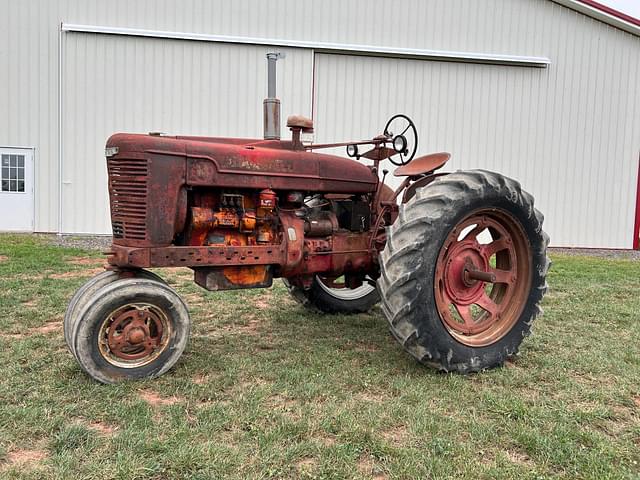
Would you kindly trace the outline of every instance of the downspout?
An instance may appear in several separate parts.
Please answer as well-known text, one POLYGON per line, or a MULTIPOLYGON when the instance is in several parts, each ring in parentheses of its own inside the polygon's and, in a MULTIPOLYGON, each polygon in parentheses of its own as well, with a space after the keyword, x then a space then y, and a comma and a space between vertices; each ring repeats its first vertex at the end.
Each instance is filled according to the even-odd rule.
POLYGON ((63 37, 62 22, 60 25, 58 43, 58 186, 59 190, 58 195, 58 228, 57 234, 61 237, 63 228, 63 203, 63 124, 63 83, 63 37))

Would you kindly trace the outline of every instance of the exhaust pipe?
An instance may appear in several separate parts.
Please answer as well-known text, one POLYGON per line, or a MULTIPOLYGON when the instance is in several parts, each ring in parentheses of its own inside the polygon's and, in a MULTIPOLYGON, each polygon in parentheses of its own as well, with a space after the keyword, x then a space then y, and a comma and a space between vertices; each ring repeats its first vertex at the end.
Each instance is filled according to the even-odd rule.
POLYGON ((263 104, 264 124, 264 140, 280 140, 280 101, 276 96, 276 63, 279 58, 285 58, 284 54, 277 52, 273 52, 266 55, 268 64, 268 98, 264 99, 263 104))

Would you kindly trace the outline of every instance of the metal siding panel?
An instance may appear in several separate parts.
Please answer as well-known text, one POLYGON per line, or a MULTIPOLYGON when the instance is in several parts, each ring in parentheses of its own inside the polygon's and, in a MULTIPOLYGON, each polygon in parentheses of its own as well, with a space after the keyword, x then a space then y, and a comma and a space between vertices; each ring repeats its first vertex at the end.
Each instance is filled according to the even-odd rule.
MULTIPOLYGON (((550 68, 532 77, 529 70, 456 64, 419 65, 400 60, 392 69, 363 67, 359 60, 344 58, 339 70, 327 72, 318 67, 317 138, 344 138, 352 134, 367 135, 380 128, 385 116, 395 111, 395 86, 415 101, 405 107, 414 113, 424 130, 423 149, 454 149, 457 165, 491 166, 520 177, 546 213, 554 244, 631 247, 636 172, 640 142, 640 39, 546 0, 404 0, 393 5, 396 11, 407 12, 399 29, 380 13, 388 6, 384 1, 320 2, 242 0, 235 2, 192 0, 98 0, 90 2, 71 0, 19 2, 0 0, 0 63, 9 73, 0 77, 0 111, 10 112, 0 118, 0 144, 36 146, 36 230, 57 230, 58 25, 59 21, 151 29, 367 44, 386 46, 544 56, 552 59, 550 68), (369 75, 364 81, 330 89, 319 82, 338 81, 338 74, 357 77, 365 69, 369 75)), ((225 127, 228 135, 261 127, 253 115, 265 91, 249 66, 259 57, 243 54, 233 61, 245 62, 233 84, 239 91, 257 85, 256 97, 216 99, 211 87, 224 88, 218 70, 203 64, 195 80, 167 74, 148 82, 145 96, 130 96, 138 105, 132 119, 116 111, 103 116, 73 118, 65 113, 65 123, 107 132, 114 124, 136 127, 142 118, 191 132, 225 127), (200 103, 236 113, 210 121, 205 108, 174 112, 181 101, 161 103, 154 100, 186 85, 199 92, 200 103)), ((188 43, 161 51, 150 44, 134 53, 147 69, 169 56, 192 55, 196 64, 208 58, 204 50, 188 43)), ((310 69, 295 63, 296 82, 287 84, 293 103, 301 113, 309 113, 310 69)), ((88 152, 96 146, 80 146, 91 141, 103 144, 102 134, 77 138, 68 148, 88 152)), ((110 57, 111 64, 123 64, 118 52, 107 45, 96 54, 110 57)), ((108 111, 115 98, 90 99, 97 111, 108 111)), ((93 218, 92 210, 78 205, 78 223, 93 218)), ((101 177, 93 175, 90 184, 104 189, 101 177)), ((179 92, 187 102, 195 93, 179 92)), ((65 98, 74 105, 83 98, 65 98)))
MULTIPOLYGON (((421 152, 445 150, 454 152, 450 168, 485 168, 495 170, 518 179, 536 196, 538 204, 547 217, 546 225, 554 245, 571 245, 630 248, 633 225, 632 209, 635 199, 635 172, 640 141, 637 132, 640 127, 635 111, 639 102, 634 91, 623 92, 616 88, 620 77, 610 75, 611 61, 602 52, 602 41, 617 47, 617 40, 604 37, 621 34, 598 22, 584 28, 585 17, 571 13, 571 44, 548 71, 521 68, 318 54, 316 83, 316 135, 318 143, 347 138, 366 138, 380 132, 387 118, 395 113, 404 112, 415 118, 421 131, 421 152), (613 164, 603 162, 601 153, 615 149, 616 144, 627 146, 613 164), (617 118, 628 126, 626 134, 609 126, 617 118), (597 36, 591 37, 594 29, 600 29, 597 36), (422 93, 415 90, 416 85, 422 85, 422 93), (632 113, 625 115, 628 104, 632 113)), ((638 59, 629 58, 618 66, 622 78, 637 78, 638 59), (627 72, 630 64, 634 70, 627 72)))
MULTIPOLYGON (((262 100, 266 93, 266 52, 272 49, 260 47, 72 33, 65 36, 64 155, 63 231, 69 233, 110 233, 104 145, 109 135, 119 131, 138 132, 159 131, 176 134, 262 137, 262 100)), ((303 50, 282 49, 288 56, 278 64, 278 91, 283 107, 283 136, 288 133, 285 127, 286 116, 294 112, 310 115, 311 93, 311 53, 303 50)))

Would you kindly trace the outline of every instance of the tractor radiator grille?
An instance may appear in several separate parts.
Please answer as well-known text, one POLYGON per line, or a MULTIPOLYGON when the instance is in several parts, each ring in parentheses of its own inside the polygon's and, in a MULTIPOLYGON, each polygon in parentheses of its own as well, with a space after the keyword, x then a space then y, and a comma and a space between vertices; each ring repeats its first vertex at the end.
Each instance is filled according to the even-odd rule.
POLYGON ((119 159, 111 158, 107 160, 112 226, 114 238, 140 240, 146 240, 147 190, 148 167, 146 159, 119 159))

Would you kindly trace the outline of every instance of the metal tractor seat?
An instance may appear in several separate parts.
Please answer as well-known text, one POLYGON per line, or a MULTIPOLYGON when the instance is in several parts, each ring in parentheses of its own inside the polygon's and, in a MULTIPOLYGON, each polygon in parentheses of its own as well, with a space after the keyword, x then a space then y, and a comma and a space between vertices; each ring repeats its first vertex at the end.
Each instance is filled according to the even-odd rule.
POLYGON ((407 176, 412 177, 428 173, 436 170, 440 168, 449 160, 451 155, 445 152, 441 152, 422 156, 414 159, 409 163, 398 168, 393 172, 394 176, 407 176))

